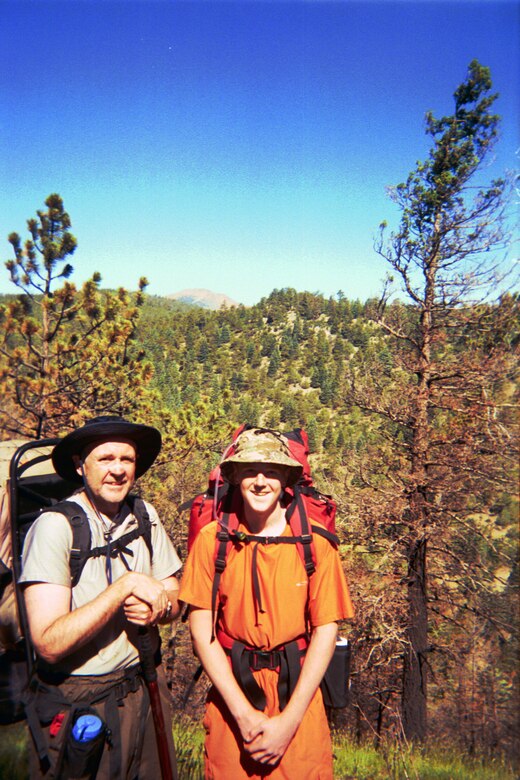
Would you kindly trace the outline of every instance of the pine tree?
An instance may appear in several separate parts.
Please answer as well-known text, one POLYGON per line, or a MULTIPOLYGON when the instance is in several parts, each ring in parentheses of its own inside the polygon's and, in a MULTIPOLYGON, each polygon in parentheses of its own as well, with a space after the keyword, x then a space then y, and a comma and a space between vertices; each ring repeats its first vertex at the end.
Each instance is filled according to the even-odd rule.
POLYGON ((30 237, 23 246, 19 235, 13 232, 9 237, 15 256, 6 262, 13 284, 21 291, 17 298, 0 307, 1 340, 0 345, 0 368, 2 427, 4 431, 33 438, 55 435, 72 422, 94 413, 137 413, 141 403, 146 401, 146 387, 152 375, 151 366, 144 359, 144 354, 134 347, 134 338, 146 280, 141 278, 138 294, 132 295, 122 288, 114 293, 99 291, 100 277, 97 273, 78 290, 68 280, 74 271, 67 259, 75 252, 77 241, 70 231, 71 222, 59 195, 51 194, 45 202, 46 210, 39 210, 36 218, 27 221, 30 237), (63 286, 55 288, 57 280, 65 280, 63 286))
POLYGON ((306 426, 306 430, 308 437, 309 445, 309 449, 311 453, 316 452, 319 448, 319 427, 315 417, 311 417, 308 422, 306 426))
POLYGON ((508 184, 502 179, 478 188, 472 182, 496 140, 499 118, 490 111, 496 95, 492 94, 489 70, 473 60, 466 79, 454 92, 454 113, 436 120, 430 112, 426 117, 426 131, 433 141, 430 155, 391 193, 402 214, 399 229, 386 240, 386 227, 383 223, 377 249, 400 281, 408 300, 408 306, 387 306, 390 288, 386 288, 376 318, 391 340, 392 352, 358 354, 358 374, 351 373, 351 401, 386 420, 386 434, 394 441, 393 513, 400 512, 394 543, 403 553, 407 568, 406 585, 407 618, 403 625, 404 653, 402 693, 402 719, 406 738, 422 740, 426 737, 429 655, 431 648, 428 600, 432 583, 451 600, 454 594, 442 589, 448 568, 460 582, 461 557, 449 563, 455 533, 469 523, 477 495, 480 512, 491 511, 498 485, 506 486, 512 471, 506 462, 515 444, 506 404, 501 407, 496 392, 501 374, 511 372, 511 359, 496 333, 511 333, 516 306, 490 302, 489 295, 500 286, 500 257, 508 238, 504 225, 508 184), (496 334, 486 350, 485 333, 496 334), (443 554, 443 566, 432 565, 443 554))
POLYGON ((281 357, 280 352, 277 345, 272 352, 268 368, 268 376, 272 378, 276 376, 279 370, 281 363, 281 357))

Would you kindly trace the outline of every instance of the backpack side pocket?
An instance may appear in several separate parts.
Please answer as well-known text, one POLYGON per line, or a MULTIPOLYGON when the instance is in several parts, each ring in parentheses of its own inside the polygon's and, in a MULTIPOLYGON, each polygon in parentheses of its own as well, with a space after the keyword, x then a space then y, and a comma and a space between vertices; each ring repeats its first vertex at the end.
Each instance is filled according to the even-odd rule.
POLYGON ((107 738, 107 726, 94 708, 80 704, 71 709, 67 723, 66 730, 55 770, 56 776, 63 780, 95 780, 107 738))

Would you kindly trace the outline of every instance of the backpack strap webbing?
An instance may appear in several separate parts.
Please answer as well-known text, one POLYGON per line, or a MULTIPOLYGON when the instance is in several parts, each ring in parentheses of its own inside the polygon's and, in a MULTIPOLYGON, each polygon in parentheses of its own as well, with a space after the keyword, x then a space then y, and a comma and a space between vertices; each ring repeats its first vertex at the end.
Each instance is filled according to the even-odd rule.
POLYGON ((215 640, 215 634, 217 598, 222 574, 226 568, 228 548, 232 541, 230 531, 236 534, 236 529, 234 526, 238 523, 235 513, 224 512, 222 516, 218 521, 218 526, 216 536, 215 561, 215 572, 212 585, 211 603, 212 621, 212 630, 211 641, 215 640), (229 520, 232 516, 233 520, 229 520), (229 528, 232 524, 233 528, 229 528))
POLYGON ((293 692, 299 677, 302 663, 309 643, 308 637, 304 636, 268 651, 248 646, 241 642, 232 638, 219 628, 218 639, 230 661, 233 673, 246 697, 255 708, 261 711, 265 709, 266 703, 265 693, 255 680, 253 672, 266 668, 278 672, 278 681, 277 685, 280 710, 284 709, 293 692))
POLYGON ((299 537, 298 542, 298 550, 301 556, 308 578, 312 575, 316 568, 316 559, 312 535, 304 503, 299 488, 295 484, 294 489, 294 499, 286 510, 286 519, 290 526, 294 536, 299 537))
POLYGON ((77 586, 84 567, 89 558, 110 555, 113 559, 124 552, 129 553, 128 545, 137 538, 143 537, 152 558, 153 552, 151 538, 151 522, 144 501, 137 496, 129 495, 126 500, 129 510, 136 518, 138 527, 105 545, 91 548, 92 540, 89 522, 85 510, 76 501, 64 501, 52 506, 50 511, 62 513, 67 519, 72 529, 73 538, 69 561, 71 576, 71 587, 77 586))
POLYGON ((71 586, 74 587, 79 580, 81 573, 86 561, 86 553, 91 549, 91 532, 87 516, 85 511, 81 505, 74 501, 64 501, 50 507, 50 511, 62 514, 66 517, 71 527, 72 533, 72 545, 70 553, 69 562, 71 578, 71 586))
POLYGON ((226 567, 227 555, 232 543, 230 533, 235 533, 238 528, 239 522, 237 515, 237 501, 239 501, 239 494, 234 489, 234 485, 229 485, 223 495, 222 504, 219 515, 216 519, 217 525, 217 529, 214 558, 215 562, 215 572, 212 585, 211 605, 212 619, 212 630, 211 641, 215 640, 215 632, 217 605, 217 599, 221 576, 226 567))
POLYGON ((339 545, 339 539, 337 535, 330 531, 320 526, 312 525, 311 523, 311 530, 313 534, 317 534, 324 538, 328 540, 331 545, 337 549, 339 545))
MULTIPOLYGON (((236 545, 242 543, 256 543, 260 545, 279 544, 302 544, 306 537, 300 536, 261 536, 249 534, 242 532, 238 532, 234 530, 230 530, 228 536, 228 540, 236 545)), ((338 537, 333 533, 322 527, 311 524, 310 528, 311 534, 317 534, 326 539, 332 546, 337 547, 339 543, 338 537)))
MULTIPOLYGON (((312 533, 316 533, 328 540, 337 549, 338 540, 336 536, 327 530, 317 526, 311 525, 310 534, 297 536, 261 536, 248 534, 228 529, 226 536, 221 535, 222 540, 226 539, 226 556, 229 543, 237 547, 242 544, 253 544, 252 571, 253 592, 255 597, 255 604, 259 613, 264 612, 262 601, 260 584, 258 576, 257 559, 259 546, 275 544, 291 544, 296 545, 301 556, 300 550, 308 549, 309 538, 312 544, 312 533)), ((217 576, 217 570, 213 581, 212 596, 216 607, 216 599, 221 575, 223 570, 221 562, 220 566, 221 570, 217 576)), ((306 569, 309 578, 315 570, 315 566, 311 572, 306 569)), ((302 562, 305 567, 305 561, 302 556, 302 562)), ((225 569, 225 559, 223 565, 225 569)))
POLYGON ((264 537, 255 535, 251 535, 238 531, 239 522, 236 512, 231 511, 231 502, 228 494, 228 503, 226 509, 218 521, 215 548, 215 571, 213 579, 211 597, 212 628, 211 641, 215 640, 215 634, 217 618, 217 601, 221 578, 227 563, 227 556, 231 546, 251 543, 255 544, 253 555, 253 588, 255 595, 255 602, 259 611, 263 611, 256 564, 256 556, 259 544, 295 544, 309 579, 316 570, 313 534, 316 533, 325 538, 337 549, 338 541, 336 535, 323 528, 310 524, 302 497, 298 488, 294 487, 294 498, 286 511, 286 519, 290 526, 293 536, 264 537))

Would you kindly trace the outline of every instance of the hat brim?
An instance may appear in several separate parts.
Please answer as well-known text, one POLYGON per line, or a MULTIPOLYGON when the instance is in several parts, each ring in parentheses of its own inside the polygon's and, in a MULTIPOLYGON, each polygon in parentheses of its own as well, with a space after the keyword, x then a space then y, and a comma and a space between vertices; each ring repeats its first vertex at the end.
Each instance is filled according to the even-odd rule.
POLYGON ((142 476, 151 466, 160 452, 162 441, 160 432, 153 427, 121 420, 117 421, 95 422, 84 426, 73 431, 62 439, 55 447, 52 454, 52 460, 55 470, 62 478, 82 485, 83 480, 76 470, 73 457, 82 453, 86 447, 97 442, 121 439, 129 439, 135 446, 137 456, 135 478, 142 476))
POLYGON ((298 461, 287 458, 275 461, 259 459, 252 461, 248 454, 244 453, 245 457, 239 453, 228 458, 220 465, 221 474, 227 481, 233 484, 235 465, 244 465, 254 463, 265 463, 277 467, 286 471, 287 475, 287 482, 285 486, 289 487, 297 483, 303 473, 303 466, 298 461))

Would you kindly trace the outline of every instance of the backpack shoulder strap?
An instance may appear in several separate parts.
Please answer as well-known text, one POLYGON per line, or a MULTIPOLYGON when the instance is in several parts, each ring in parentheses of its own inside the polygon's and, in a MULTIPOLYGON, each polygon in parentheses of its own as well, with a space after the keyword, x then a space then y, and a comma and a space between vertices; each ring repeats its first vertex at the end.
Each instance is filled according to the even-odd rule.
MULTIPOLYGON (((72 545, 69 562, 71 575, 71 587, 75 587, 78 583, 87 560, 91 557, 98 557, 107 553, 107 546, 92 548, 92 538, 89 523, 85 510, 77 503, 73 501, 64 501, 52 506, 50 511, 62 513, 67 519, 71 527, 73 536, 72 545)), ((111 546, 113 553, 133 540, 142 536, 152 556, 153 552, 151 537, 151 522, 144 500, 134 495, 127 496, 127 502, 138 523, 138 528, 114 541, 111 546)))
POLYGON ((225 497, 221 515, 217 519, 217 529, 215 545, 215 572, 212 587, 212 633, 211 642, 215 637, 215 631, 217 598, 221 577, 226 567, 228 552, 233 543, 232 536, 236 533, 239 524, 238 517, 236 513, 236 491, 230 488, 225 497))
POLYGON ((313 538, 313 534, 316 533, 328 540, 333 546, 338 547, 338 539, 333 533, 324 528, 310 524, 300 490, 295 486, 293 500, 286 510, 286 518, 290 525, 293 537, 272 537, 261 538, 247 534, 237 533, 239 522, 231 501, 227 505, 226 510, 217 521, 218 525, 215 546, 215 571, 212 586, 211 602, 212 620, 212 633, 211 642, 215 637, 216 615, 217 600, 221 577, 226 567, 229 549, 234 543, 247 542, 253 542, 257 544, 276 543, 295 543, 309 578, 316 571, 316 559, 313 538))
POLYGON ((326 539, 331 545, 337 549, 339 545, 339 540, 336 534, 335 534, 323 527, 314 525, 311 524, 311 530, 313 534, 317 534, 326 539))
POLYGON ((58 512, 64 515, 67 519, 71 527, 73 538, 69 561, 71 576, 71 586, 74 587, 79 580, 82 571, 91 550, 91 532, 87 516, 85 511, 79 504, 74 501, 64 501, 54 505, 47 511, 58 512))
POLYGON ((143 499, 133 494, 129 494, 126 500, 130 507, 133 514, 137 520, 139 533, 138 536, 142 536, 148 548, 151 560, 153 557, 153 549, 151 535, 151 530, 152 526, 149 514, 143 499))
POLYGON ((290 526, 294 536, 300 537, 297 548, 308 576, 309 577, 313 574, 316 568, 316 559, 311 529, 308 519, 306 509, 299 488, 295 485, 293 488, 294 495, 293 500, 286 510, 286 518, 290 526))
POLYGON ((286 518, 289 523, 294 536, 302 538, 298 542, 297 547, 303 562, 304 566, 309 577, 313 574, 316 568, 316 556, 313 538, 313 534, 317 534, 326 539, 337 549, 339 542, 338 537, 332 532, 323 527, 311 524, 308 517, 305 505, 304 496, 308 490, 305 486, 302 490, 299 485, 295 485, 292 489, 294 494, 293 500, 286 510, 286 518))
POLYGON ((132 542, 142 537, 150 553, 150 559, 153 559, 153 549, 151 535, 151 520, 145 504, 143 500, 136 496, 128 496, 126 500, 126 504, 129 510, 134 516, 137 522, 137 527, 114 539, 109 535, 106 539, 107 544, 87 550, 84 555, 83 566, 89 557, 100 557, 115 558, 119 556, 127 569, 130 568, 125 556, 132 553, 128 546, 132 542))

